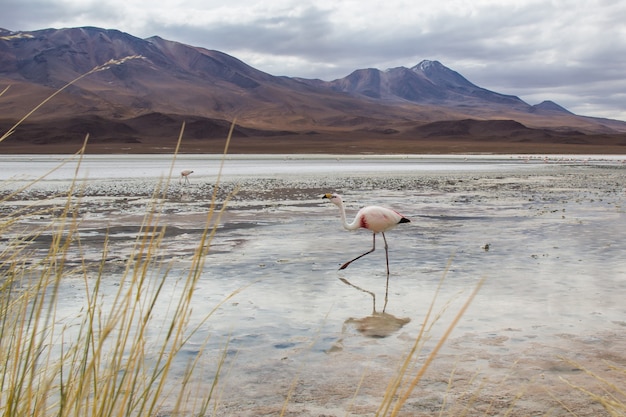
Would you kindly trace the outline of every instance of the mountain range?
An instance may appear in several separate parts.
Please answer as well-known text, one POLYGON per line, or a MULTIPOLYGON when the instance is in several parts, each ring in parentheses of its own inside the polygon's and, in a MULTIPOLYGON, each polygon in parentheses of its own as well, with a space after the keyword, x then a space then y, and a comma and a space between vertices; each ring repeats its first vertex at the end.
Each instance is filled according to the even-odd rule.
POLYGON ((7 89, 0 97, 0 134, 6 132, 21 118, 51 95, 56 95, 30 115, 0 146, 6 152, 73 152, 89 133, 88 151, 97 152, 171 152, 175 147, 183 124, 181 152, 221 152, 231 123, 235 122, 231 151, 252 153, 327 152, 400 152, 404 153, 457 152, 535 152, 624 153, 626 149, 626 122, 576 115, 550 100, 532 106, 515 96, 498 93, 476 86, 461 75, 437 61, 425 60, 410 68, 358 69, 343 78, 331 81, 270 75, 224 53, 154 37, 141 39, 120 31, 88 27, 17 32, 0 29, 0 91, 7 89))

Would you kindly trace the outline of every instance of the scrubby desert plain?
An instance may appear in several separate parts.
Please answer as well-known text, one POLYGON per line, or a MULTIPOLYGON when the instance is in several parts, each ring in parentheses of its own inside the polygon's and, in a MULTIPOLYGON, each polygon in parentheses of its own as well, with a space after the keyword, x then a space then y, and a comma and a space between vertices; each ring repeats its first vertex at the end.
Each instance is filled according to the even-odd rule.
MULTIPOLYGON (((401 409, 401 416, 463 415, 558 416, 624 415, 626 358, 626 239, 626 157, 613 155, 509 155, 228 155, 224 161, 216 198, 219 205, 235 190, 220 219, 197 288, 191 322, 203 325, 178 356, 171 384, 180 384, 189 361, 198 358, 205 379, 198 383, 198 397, 210 391, 219 358, 226 354, 210 415, 230 416, 288 415, 293 416, 376 415, 387 390, 422 329, 426 332, 405 376, 409 380, 417 373, 482 278, 483 285, 401 409), (412 220, 387 233, 390 261, 389 298, 383 314, 385 283, 384 251, 379 237, 376 251, 338 272, 339 265, 372 247, 371 233, 342 231, 337 208, 321 199, 323 192, 343 193, 349 217, 365 204, 391 206, 412 220), (203 324, 201 319, 225 298, 241 288, 203 324), (616 415, 605 408, 616 402, 616 415)), ((63 205, 73 177, 78 179, 76 216, 80 245, 68 254, 67 264, 95 271, 101 264, 105 235, 108 240, 102 296, 103 311, 115 293, 133 245, 159 188, 165 187, 158 206, 159 223, 168 229, 158 252, 170 269, 163 292, 176 295, 204 228, 222 159, 219 155, 184 154, 173 160, 172 155, 87 155, 76 172, 76 163, 70 162, 0 204, 3 218, 27 210, 0 240, 3 246, 26 230, 42 229, 31 242, 33 264, 48 251, 52 232, 45 232, 56 212, 41 210, 63 205), (178 172, 191 168, 190 184, 179 183, 178 172)), ((2 155, 1 194, 7 196, 68 158, 64 155, 15 155, 2 155)), ((56 325, 69 329, 80 319, 88 277, 69 273, 63 279, 56 325)), ((165 298, 152 319, 154 333, 145 337, 158 339, 170 308, 165 298)), ((169 415, 174 406, 165 395, 158 415, 169 415)))

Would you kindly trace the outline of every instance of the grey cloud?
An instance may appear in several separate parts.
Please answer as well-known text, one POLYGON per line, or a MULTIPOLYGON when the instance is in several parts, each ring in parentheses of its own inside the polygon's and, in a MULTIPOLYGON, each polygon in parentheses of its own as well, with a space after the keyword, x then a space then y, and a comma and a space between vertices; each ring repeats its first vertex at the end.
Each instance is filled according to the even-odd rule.
POLYGON ((215 45, 225 51, 236 49, 250 49, 260 53, 283 54, 306 54, 315 49, 324 49, 324 40, 332 30, 327 19, 328 13, 312 7, 304 9, 299 15, 280 15, 269 17, 262 17, 243 23, 232 23, 228 22, 202 27, 182 25, 163 25, 158 22, 154 22, 149 25, 174 39, 184 38, 188 42, 205 46, 215 45))
POLYGON ((55 20, 59 15, 59 7, 56 5, 45 0, 40 1, 26 0, 22 1, 18 0, 4 0, 2 7, 2 15, 0 23, 0 27, 13 31, 42 29, 50 27, 50 22, 55 20))

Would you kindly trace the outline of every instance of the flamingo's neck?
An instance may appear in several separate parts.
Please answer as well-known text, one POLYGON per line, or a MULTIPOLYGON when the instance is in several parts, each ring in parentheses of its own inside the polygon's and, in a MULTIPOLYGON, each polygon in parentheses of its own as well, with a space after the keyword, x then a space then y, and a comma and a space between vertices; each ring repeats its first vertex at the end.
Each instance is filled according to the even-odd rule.
POLYGON ((339 202, 338 206, 340 211, 341 220, 344 228, 348 230, 355 230, 361 227, 360 223, 356 217, 352 222, 353 223, 348 223, 346 217, 345 208, 343 204, 343 202, 339 202))

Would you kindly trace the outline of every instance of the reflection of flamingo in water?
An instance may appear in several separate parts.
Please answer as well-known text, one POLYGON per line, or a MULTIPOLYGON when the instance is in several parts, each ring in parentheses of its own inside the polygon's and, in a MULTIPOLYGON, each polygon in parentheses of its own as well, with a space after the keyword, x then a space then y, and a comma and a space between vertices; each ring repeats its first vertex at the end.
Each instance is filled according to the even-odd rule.
POLYGON ((329 353, 343 350, 344 335, 349 326, 354 327, 358 332, 364 336, 374 338, 384 338, 389 336, 396 332, 410 322, 411 318, 400 318, 385 312, 386 302, 382 312, 377 312, 376 307, 375 294, 372 292, 354 285, 344 278, 339 279, 347 285, 372 296, 373 300, 373 305, 372 314, 361 318, 349 318, 345 320, 342 329, 341 336, 328 351, 329 353))
POLYGON ((183 180, 184 177, 185 183, 189 184, 190 183, 188 177, 188 176, 194 172, 193 170, 184 170, 182 171, 181 172, 181 176, 179 180, 179 182, 180 184, 183 180))
POLYGON ((328 193, 322 197, 328 199, 340 208, 340 215, 344 228, 351 231, 363 228, 373 231, 373 245, 372 249, 353 259, 343 264, 339 269, 345 269, 354 261, 374 251, 375 249, 375 241, 376 233, 381 233, 384 239, 387 271, 387 284, 386 288, 385 301, 387 300, 389 273, 388 246, 384 232, 389 230, 401 223, 407 223, 411 221, 392 209, 376 206, 368 206, 360 209, 352 223, 347 222, 343 201, 340 195, 328 193))

